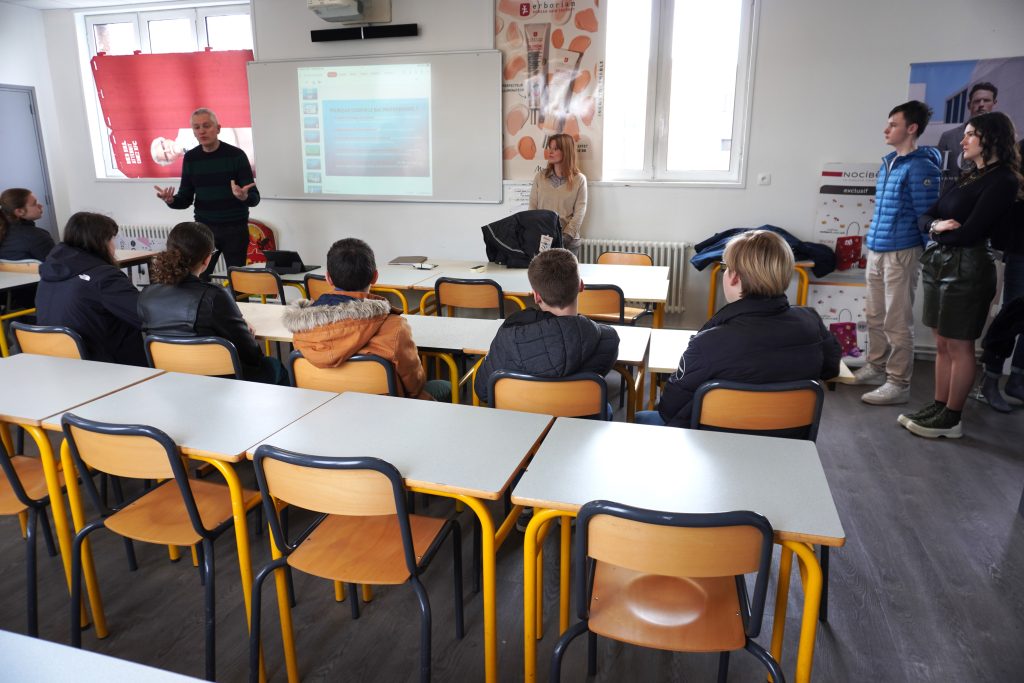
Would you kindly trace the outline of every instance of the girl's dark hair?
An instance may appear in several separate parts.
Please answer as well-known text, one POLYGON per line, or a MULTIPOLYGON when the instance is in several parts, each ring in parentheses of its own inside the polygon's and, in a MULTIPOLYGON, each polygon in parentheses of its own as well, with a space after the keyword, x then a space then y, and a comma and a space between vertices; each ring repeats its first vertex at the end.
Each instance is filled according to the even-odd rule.
POLYGON ((87 212, 79 212, 72 215, 65 224, 63 242, 68 245, 89 253, 116 267, 117 263, 108 246, 109 241, 117 234, 119 229, 117 223, 111 218, 102 214, 87 212))
POLYGON ((192 271, 194 267, 210 255, 214 249, 214 237, 210 228, 199 222, 183 222, 175 226, 168 235, 165 251, 157 255, 153 260, 151 275, 152 281, 159 284, 176 285, 183 281, 192 271))
POLYGON ((968 122, 980 136, 983 158, 987 164, 996 159, 1009 167, 1017 177, 1019 184, 1023 179, 1021 173, 1021 156, 1017 145, 1015 129, 1011 120, 1003 112, 987 112, 971 118, 968 122))
POLYGON ((5 239, 8 225, 18 220, 17 216, 14 213, 15 210, 24 208, 31 194, 30 190, 22 188, 11 188, 3 191, 0 195, 0 243, 5 239))

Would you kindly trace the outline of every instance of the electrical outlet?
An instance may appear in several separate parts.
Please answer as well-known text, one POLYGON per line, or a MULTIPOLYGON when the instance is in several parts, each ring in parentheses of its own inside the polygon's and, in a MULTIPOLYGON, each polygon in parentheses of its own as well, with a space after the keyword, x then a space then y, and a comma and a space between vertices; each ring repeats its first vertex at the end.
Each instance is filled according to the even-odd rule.
POLYGON ((772 179, 771 174, 767 173, 758 173, 757 178, 757 184, 761 186, 767 186, 771 184, 772 179))

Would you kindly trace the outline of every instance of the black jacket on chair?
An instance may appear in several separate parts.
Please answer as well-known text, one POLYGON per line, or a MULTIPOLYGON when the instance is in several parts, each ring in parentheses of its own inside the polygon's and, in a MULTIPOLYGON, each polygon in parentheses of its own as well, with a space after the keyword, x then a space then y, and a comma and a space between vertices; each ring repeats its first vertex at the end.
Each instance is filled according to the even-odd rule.
POLYGON ((248 366, 258 366, 263 355, 259 344, 250 331, 236 304, 227 290, 219 285, 203 282, 196 276, 190 274, 178 285, 154 284, 144 289, 139 298, 138 309, 144 330, 150 334, 185 337, 216 336, 232 342, 237 349, 241 363, 248 366))
POLYGON ((658 410, 668 426, 686 427, 690 425, 693 397, 699 385, 711 380, 727 380, 756 384, 812 379, 830 379, 838 375, 841 350, 836 339, 825 327, 817 311, 807 307, 791 307, 785 295, 773 297, 744 297, 721 308, 691 340, 682 357, 679 367, 666 384, 658 410))
POLYGON ((498 330, 485 359, 478 371, 474 386, 480 399, 487 401, 489 378, 494 372, 504 370, 542 377, 562 377, 581 372, 595 372, 603 377, 611 370, 617 358, 619 339, 615 330, 606 325, 599 324, 583 316, 557 316, 551 313, 535 309, 528 309, 509 316, 498 330))
POLYGON ((125 274, 115 266, 88 252, 62 243, 55 246, 39 269, 40 279, 36 295, 37 320, 40 325, 66 326, 78 333, 84 341, 87 359, 141 366, 146 365, 141 333, 141 322, 137 308, 139 293, 125 274))

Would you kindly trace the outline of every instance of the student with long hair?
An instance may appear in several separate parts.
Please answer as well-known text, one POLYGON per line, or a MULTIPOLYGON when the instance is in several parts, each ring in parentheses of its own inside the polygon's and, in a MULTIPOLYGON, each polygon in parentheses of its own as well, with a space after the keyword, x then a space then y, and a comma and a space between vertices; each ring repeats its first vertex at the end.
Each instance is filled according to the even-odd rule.
POLYGON ((279 360, 265 356, 229 292, 221 286, 201 281, 199 277, 209 265, 214 249, 214 234, 206 225, 196 222, 183 222, 175 226, 168 235, 165 251, 155 256, 151 272, 152 284, 143 290, 138 305, 144 331, 154 334, 185 337, 214 336, 229 340, 237 349, 245 380, 288 385, 288 376, 279 360))
POLYGON ((974 170, 965 174, 920 217, 919 225, 934 241, 922 255, 923 311, 922 322, 933 330, 936 346, 934 401, 914 413, 899 415, 899 423, 915 434, 929 438, 958 438, 962 436, 961 413, 976 374, 975 341, 981 336, 996 289, 996 271, 988 240, 1011 207, 1021 188, 1020 163, 1013 124, 1004 113, 990 112, 970 118, 961 141, 964 160, 973 164, 974 170))
POLYGON ((54 242, 48 230, 36 227, 35 223, 43 214, 43 206, 30 190, 22 188, 10 188, 0 193, 0 260, 20 260, 31 259, 43 261, 54 246, 54 242))
POLYGON ((577 166, 576 143, 572 136, 562 133, 550 136, 545 151, 545 157, 548 161, 547 167, 536 174, 533 181, 528 208, 550 210, 558 214, 563 236, 563 246, 578 257, 580 249, 582 223, 586 213, 588 196, 587 179, 577 166))
POLYGON ((146 366, 141 334, 141 321, 137 308, 139 294, 125 273, 118 268, 114 255, 114 239, 118 232, 118 225, 112 218, 98 213, 80 212, 70 217, 64 229, 63 241, 48 254, 39 271, 41 280, 36 295, 37 320, 40 325, 67 326, 82 336, 87 359, 146 366))

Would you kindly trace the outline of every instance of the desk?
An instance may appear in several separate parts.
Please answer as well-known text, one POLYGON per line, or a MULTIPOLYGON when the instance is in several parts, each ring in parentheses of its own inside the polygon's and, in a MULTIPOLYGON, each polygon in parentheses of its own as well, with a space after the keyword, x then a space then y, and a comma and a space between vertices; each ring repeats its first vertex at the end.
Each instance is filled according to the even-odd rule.
POLYGON ((141 264, 148 263, 160 252, 141 250, 133 250, 117 249, 115 252, 115 259, 120 268, 130 268, 141 264))
POLYGON ((348 392, 337 397, 265 440, 276 447, 323 457, 343 457, 353 454, 377 457, 389 462, 399 470, 410 490, 462 500, 477 516, 482 526, 483 556, 483 602, 486 681, 493 683, 498 679, 495 561, 495 553, 515 523, 518 508, 496 529, 484 500, 498 500, 528 457, 532 454, 551 421, 548 416, 348 392), (416 426, 415 432, 405 429, 381 429, 384 421, 396 425, 416 426), (344 440, 338 440, 339 425, 344 425, 344 440))
MULTIPOLYGON (((242 461, 250 447, 336 396, 331 393, 219 378, 175 373, 167 373, 73 409, 74 414, 91 420, 127 424, 146 424, 165 431, 189 458, 210 462, 224 476, 230 491, 246 615, 249 619, 252 575, 247 526, 238 476, 230 464, 242 461)), ((67 491, 77 529, 84 520, 78 488, 73 477, 68 477, 67 491)), ((59 429, 61 414, 71 409, 66 407, 44 420, 43 427, 59 429)), ((90 602, 95 589, 94 619, 101 624, 102 608, 97 589, 90 587, 90 602)), ((69 455, 62 449, 65 471, 74 471, 69 455)))
MULTIPOLYGON (((27 354, 19 354, 0 360, 0 385, 6 388, 0 392, 0 423, 20 424, 33 439, 39 451, 66 577, 70 588, 71 533, 65 509, 56 459, 44 429, 60 431, 59 416, 55 422, 50 418, 90 401, 160 375, 163 371, 124 365, 27 354)), ((92 578, 92 563, 84 552, 84 572, 88 583, 92 578)), ((9 452, 14 453, 4 425, 2 431, 9 452)), ((105 630, 97 623, 97 637, 105 637, 105 630)))
MULTIPOLYGON (((796 552, 805 578, 805 597, 796 681, 809 682, 822 583, 821 568, 809 544, 843 546, 846 536, 813 442, 619 423, 557 418, 512 495, 513 503, 537 508, 524 540, 524 596, 525 680, 536 681, 536 559, 538 530, 557 515, 572 516, 589 500, 604 499, 656 510, 697 513, 752 510, 767 517, 784 549, 779 581, 781 605, 777 604, 772 644, 773 655, 780 658, 788 581, 789 552, 796 552)), ((570 525, 562 524, 562 600, 560 622, 563 632, 568 626, 568 553, 570 525)))
POLYGON ((22 683, 49 683, 62 680, 73 680, 77 683, 114 683, 128 681, 145 681, 149 683, 198 683, 199 679, 88 651, 5 631, 0 631, 0 665, 5 679, 22 683))

